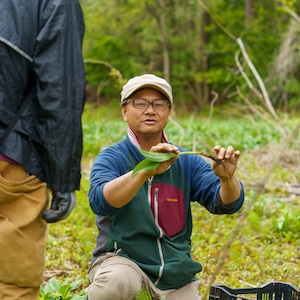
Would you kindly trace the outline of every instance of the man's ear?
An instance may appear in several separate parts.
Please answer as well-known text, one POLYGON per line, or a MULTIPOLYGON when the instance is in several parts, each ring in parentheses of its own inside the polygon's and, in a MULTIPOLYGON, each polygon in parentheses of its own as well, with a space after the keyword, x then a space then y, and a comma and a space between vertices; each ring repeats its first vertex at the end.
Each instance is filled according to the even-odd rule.
POLYGON ((125 122, 127 122, 127 110, 126 106, 122 106, 121 111, 122 111, 122 115, 125 122))

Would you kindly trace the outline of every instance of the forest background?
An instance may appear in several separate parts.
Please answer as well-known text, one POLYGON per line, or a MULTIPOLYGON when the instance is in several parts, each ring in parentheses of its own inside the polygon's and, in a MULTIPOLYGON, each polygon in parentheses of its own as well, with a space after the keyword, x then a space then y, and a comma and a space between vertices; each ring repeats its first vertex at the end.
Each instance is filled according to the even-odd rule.
POLYGON ((257 102, 259 98, 255 90, 258 86, 256 80, 247 63, 241 49, 244 45, 254 66, 266 85, 272 103, 275 107, 289 109, 299 108, 299 94, 300 80, 299 21, 300 1, 292 0, 217 0, 213 1, 181 0, 148 0, 112 1, 82 0, 86 23, 86 31, 84 47, 88 86, 96 90, 94 97, 113 100, 118 99, 121 86, 132 76, 152 72, 167 79, 173 86, 176 106, 181 110, 201 108, 217 98, 218 103, 242 103, 246 100, 257 102), (245 78, 244 73, 246 73, 252 85, 245 78))
POLYGON ((174 109, 167 129, 170 140, 192 150, 211 151, 215 143, 232 144, 243 153, 237 174, 246 186, 246 201, 242 212, 233 216, 212 216, 197 206, 193 207, 194 220, 193 255, 205 266, 200 278, 203 283, 202 292, 206 293, 212 283, 226 284, 232 287, 257 286, 273 280, 289 282, 300 288, 300 256, 299 252, 300 228, 300 154, 299 116, 300 102, 300 0, 124 0, 80 0, 85 16, 86 29, 83 52, 87 77, 87 101, 83 115, 84 149, 82 164, 83 174, 81 191, 77 195, 78 203, 73 213, 67 220, 50 226, 45 282, 52 278, 75 280, 83 280, 82 290, 88 286, 86 275, 96 237, 95 218, 88 205, 89 174, 94 158, 102 148, 123 138, 127 128, 121 118, 119 104, 121 87, 131 77, 145 73, 153 73, 167 79, 173 87, 174 109))

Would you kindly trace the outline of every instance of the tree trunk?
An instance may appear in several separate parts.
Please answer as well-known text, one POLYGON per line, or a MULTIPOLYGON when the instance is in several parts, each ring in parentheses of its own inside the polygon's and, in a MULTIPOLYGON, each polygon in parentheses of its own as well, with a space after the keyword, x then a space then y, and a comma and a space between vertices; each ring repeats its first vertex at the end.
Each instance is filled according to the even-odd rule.
POLYGON ((166 21, 166 0, 157 0, 154 2, 146 0, 145 3, 146 8, 149 13, 153 16, 156 21, 158 25, 160 37, 160 44, 162 52, 163 68, 163 76, 166 80, 170 82, 170 56, 168 47, 168 35, 166 21))
POLYGON ((251 25, 252 21, 255 16, 255 10, 256 0, 245 0, 245 28, 248 29, 252 26, 251 25))
POLYGON ((163 59, 163 70, 164 78, 168 81, 170 81, 170 62, 168 46, 168 39, 166 22, 165 13, 165 0, 157 0, 160 10, 159 8, 160 13, 158 16, 158 20, 160 31, 161 39, 161 43, 163 59))
MULTIPOLYGON (((195 70, 196 73, 199 72, 203 74, 207 73, 209 69, 209 56, 205 50, 205 46, 209 40, 209 36, 205 30, 205 28, 209 25, 210 21, 210 15, 206 12, 199 6, 198 15, 198 19, 199 21, 196 29, 198 33, 198 43, 197 52, 195 56, 197 61, 195 63, 197 70, 195 70)), ((200 108, 205 104, 210 103, 210 87, 206 80, 204 75, 202 80, 199 82, 195 79, 194 87, 195 93, 194 98, 197 102, 197 106, 200 108)))

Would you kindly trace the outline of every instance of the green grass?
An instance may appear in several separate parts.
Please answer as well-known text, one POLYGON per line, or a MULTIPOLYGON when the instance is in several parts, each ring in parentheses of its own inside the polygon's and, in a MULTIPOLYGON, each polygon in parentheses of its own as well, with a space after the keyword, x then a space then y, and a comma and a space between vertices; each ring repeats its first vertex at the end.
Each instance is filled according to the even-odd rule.
MULTIPOLYGON (((228 251, 223 249, 243 212, 230 216, 214 216, 198 205, 192 204, 194 221, 192 254, 194 258, 203 264, 203 271, 198 276, 202 283, 201 292, 204 294, 220 258, 225 253, 225 260, 216 277, 215 284, 223 284, 233 287, 245 287, 258 286, 273 280, 288 282, 300 288, 300 196, 288 193, 286 183, 300 182, 299 155, 299 133, 294 137, 293 142, 286 150, 281 160, 271 172, 263 192, 257 195, 255 191, 274 162, 274 158, 283 140, 276 126, 251 116, 240 118, 226 112, 215 115, 209 123, 207 114, 190 115, 169 121, 167 131, 169 140, 191 150, 211 152, 215 144, 231 145, 242 151, 237 174, 246 187, 246 200, 244 208, 250 203, 254 203, 250 211, 235 237, 228 251)), ((87 105, 83 116, 84 136, 83 175, 81 191, 77 192, 77 205, 70 217, 66 220, 49 226, 49 238, 46 261, 45 282, 52 278, 74 282, 82 280, 81 284, 75 291, 79 294, 88 286, 87 271, 96 237, 95 218, 89 207, 87 194, 89 187, 89 172, 95 157, 101 149, 123 138, 128 125, 123 120, 119 111, 119 107, 116 103, 114 107, 108 105, 95 109, 87 105)), ((296 122, 296 118, 283 117, 285 129, 289 132, 296 122)))

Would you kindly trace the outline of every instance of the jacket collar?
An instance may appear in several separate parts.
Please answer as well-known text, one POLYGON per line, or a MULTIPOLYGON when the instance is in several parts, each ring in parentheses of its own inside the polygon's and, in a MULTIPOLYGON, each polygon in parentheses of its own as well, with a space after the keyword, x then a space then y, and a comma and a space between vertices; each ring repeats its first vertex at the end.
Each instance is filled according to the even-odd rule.
MULTIPOLYGON (((131 128, 129 126, 127 130, 127 134, 129 138, 129 139, 134 146, 138 149, 140 149, 140 146, 137 138, 135 134, 131 128)), ((169 140, 168 142, 167 136, 164 130, 162 132, 162 142, 167 143, 169 143, 169 140)))

